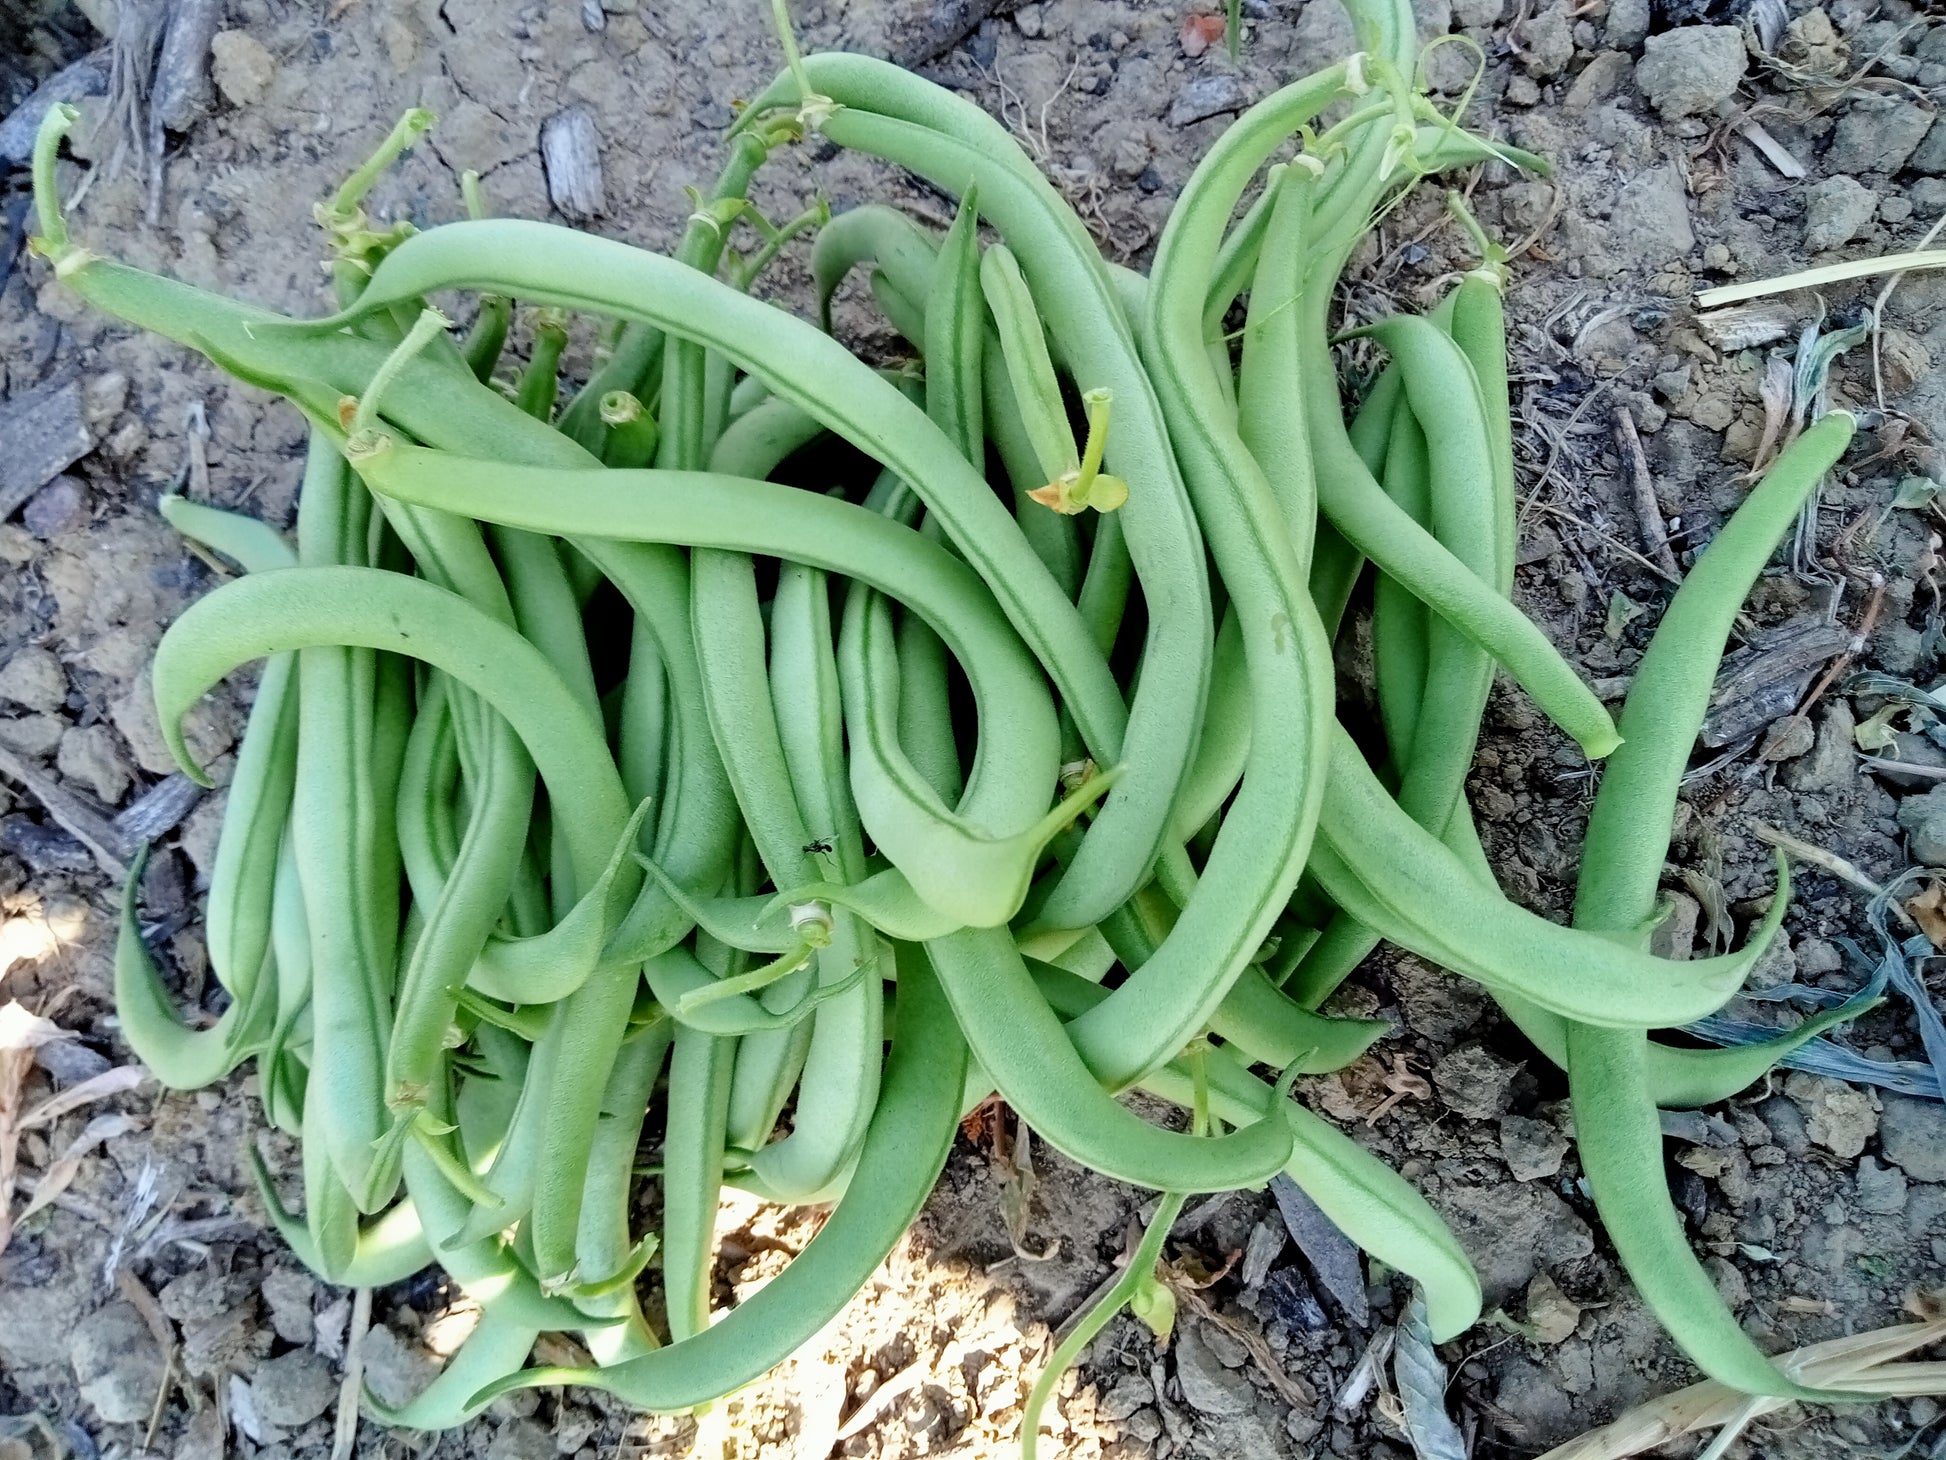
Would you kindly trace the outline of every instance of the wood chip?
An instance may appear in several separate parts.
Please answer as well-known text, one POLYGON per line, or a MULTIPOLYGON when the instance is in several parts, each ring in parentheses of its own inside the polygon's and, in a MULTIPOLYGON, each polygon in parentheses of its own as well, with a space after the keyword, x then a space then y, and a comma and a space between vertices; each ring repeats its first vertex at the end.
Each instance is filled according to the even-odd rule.
POLYGON ((1653 478, 1632 414, 1626 405, 1617 405, 1612 416, 1612 423, 1623 472, 1628 481, 1642 541, 1648 554, 1671 580, 1680 581, 1680 568, 1668 541, 1666 527, 1653 488, 1653 478))
POLYGON ((0 442, 6 446, 0 453, 0 521, 11 516, 47 483, 95 447, 84 416, 79 382, 42 387, 0 404, 0 442))
POLYGON ((213 100, 209 69, 212 42, 222 20, 225 0, 172 0, 150 95, 155 119, 168 131, 185 132, 206 114, 213 100))
POLYGON ((600 141, 590 116, 579 108, 568 108, 544 122, 541 134, 542 157, 550 200, 563 215, 578 223, 601 216, 607 209, 600 156, 600 141))
POLYGON ((1846 650, 1853 637, 1851 631, 1839 624, 1815 623, 1797 629, 1763 647, 1740 651, 1728 660, 1712 691, 1712 706, 1700 736, 1704 745, 1714 748, 1730 744, 1795 710, 1817 668, 1846 650))
POLYGON ((1270 1188, 1286 1228, 1324 1289, 1348 1319, 1362 1328, 1370 1322, 1363 1270, 1358 1249, 1295 1182, 1281 1173, 1271 1178, 1270 1188))
POLYGON ((1773 297, 1742 305, 1710 311, 1699 316, 1697 323, 1710 344, 1723 353, 1730 354, 1776 342, 1793 334, 1805 313, 1787 297, 1773 297))

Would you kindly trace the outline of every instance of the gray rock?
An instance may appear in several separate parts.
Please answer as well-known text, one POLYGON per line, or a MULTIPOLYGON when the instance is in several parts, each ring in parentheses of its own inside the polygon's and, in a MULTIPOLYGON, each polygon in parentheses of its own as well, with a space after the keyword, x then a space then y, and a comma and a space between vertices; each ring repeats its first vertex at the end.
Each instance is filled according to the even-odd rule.
POLYGON ((1153 1403, 1155 1396, 1153 1387, 1148 1380, 1138 1375, 1125 1375, 1118 1380, 1097 1403, 1097 1410, 1113 1420, 1125 1420, 1137 1410, 1153 1403))
POLYGON ((146 1322, 132 1305, 120 1301, 106 1304, 80 1321, 69 1338, 68 1352, 82 1398, 90 1404, 104 1424, 125 1424, 145 1421, 151 1414, 164 1373, 164 1358, 146 1322))
POLYGON ((1946 1182, 1946 1107, 1938 1102, 1884 1092, 1881 1097, 1880 1145, 1886 1159, 1897 1164, 1913 1180, 1925 1182, 1946 1182))
POLYGON ((1227 70, 1199 71, 1183 85, 1169 109, 1166 119, 1171 126, 1182 127, 1216 116, 1239 111, 1249 104, 1249 95, 1242 79, 1237 73, 1227 70))
POLYGON ((1627 53, 1617 50, 1607 50, 1596 54, 1570 85, 1565 100, 1569 109, 1581 111, 1609 100, 1620 92, 1630 73, 1631 65, 1627 53))
POLYGON ((1630 51, 1643 44, 1648 34, 1651 18, 1650 0, 1610 0, 1604 32, 1605 45, 1616 50, 1630 51))
POLYGON ((1521 33, 1526 53, 1524 65, 1529 76, 1543 80, 1559 75, 1573 58, 1576 50, 1571 22, 1564 6, 1558 0, 1555 4, 1529 20, 1521 33))
POLYGON ((1485 1009, 1485 1000, 1477 986, 1409 955, 1401 955, 1394 965, 1392 983, 1402 1005, 1408 1027, 1436 1044, 1445 1045, 1478 1021, 1485 1009))
POLYGON ((35 537, 44 541, 85 528, 90 516, 87 490, 84 484, 70 474, 63 473, 57 476, 28 501, 23 511, 23 524, 35 537))
POLYGON ((485 1460, 554 1460, 558 1452, 552 1434, 532 1419, 517 1418, 502 1426, 487 1447, 485 1460))
POLYGON ((9 702, 33 711, 52 712, 62 707, 68 691, 67 678, 59 660, 47 649, 30 646, 20 649, 0 670, 0 702, 9 702))
POLYGON ((1932 176, 1946 174, 1946 116, 1934 121, 1923 140, 1908 160, 1908 164, 1913 170, 1932 176))
POLYGON ((1808 251, 1815 253, 1839 247, 1849 242, 1872 221, 1880 196, 1847 174, 1828 178, 1812 187, 1807 194, 1805 244, 1808 251))
POLYGON ((1946 212, 1946 177, 1924 177, 1913 183, 1908 193, 1908 197, 1917 212, 1928 217, 1946 212))
POLYGON ((1647 38, 1643 58, 1634 69, 1637 86, 1666 121, 1713 111, 1733 97, 1745 73, 1746 57, 1742 31, 1732 26, 1686 27, 1647 38))
POLYGON ((1696 247, 1689 216, 1687 195, 1680 172, 1670 165, 1645 170, 1625 184, 1611 213, 1610 228, 1614 252, 1623 257, 1631 257, 1651 268, 1678 262, 1696 247))
POLYGON ((211 42, 212 76, 218 90, 230 104, 239 107, 252 105, 261 100, 275 76, 276 62, 271 52, 245 30, 226 30, 216 33, 211 42))
POLYGON ((1516 1115, 1501 1117, 1499 1128, 1501 1149, 1509 1169, 1517 1180, 1526 1181, 1550 1178, 1558 1173, 1569 1144, 1566 1136, 1550 1123, 1516 1115))
POLYGON ((1224 1367, 1204 1337, 1201 1324, 1185 1323, 1177 1328, 1174 1348, 1177 1376, 1186 1404, 1201 1413, 1222 1417, 1235 1417, 1253 1410, 1256 1400, 1255 1391, 1244 1376, 1224 1367))
POLYGON ((85 727, 72 727, 64 732, 55 762, 64 779, 81 784, 107 807, 119 803, 131 784, 132 773, 122 758, 114 735, 104 723, 85 727))
POLYGON ((80 102, 89 97, 105 95, 109 89, 110 51, 105 47, 100 51, 76 61, 49 77, 0 124, 0 162, 18 164, 28 162, 39 126, 48 111, 56 104, 80 102))
POLYGON ((1543 1186, 1497 1184, 1480 1187, 1450 1186, 1436 1194, 1429 1193, 1478 1271, 1488 1307, 1503 1304, 1523 1291, 1539 1270, 1582 1259, 1595 1250, 1589 1228, 1558 1196, 1543 1186))
POLYGON ((363 1352, 365 1381, 375 1396, 390 1407, 400 1407, 416 1397, 438 1373, 438 1364, 417 1346, 402 1341, 387 1327, 375 1323, 367 1333, 363 1352))
POLYGON ((1499 1057, 1478 1043, 1470 1043, 1446 1055, 1433 1067, 1432 1076, 1435 1086, 1448 1105, 1459 1113, 1473 1119, 1493 1119, 1506 1111, 1511 1086, 1522 1067, 1499 1057))
POLYGON ((287 1429, 296 1429, 319 1417, 333 1405, 338 1387, 327 1362, 311 1348, 300 1348, 260 1363, 250 1383, 259 1414, 265 1422, 287 1429))
POLYGON ((1900 801, 1897 813, 1898 824, 1907 834, 1910 853, 1915 862, 1931 866, 1946 866, 1946 782, 1941 782, 1923 795, 1909 796, 1900 801))
POLYGON ((1857 755, 1852 736, 1856 722, 1848 701, 1838 698, 1830 701, 1820 720, 1815 744, 1811 752, 1787 763, 1780 772, 1780 779, 1794 791, 1827 791, 1847 785, 1857 776, 1857 755))
POLYGON ((262 1296, 270 1310, 272 1325, 278 1337, 289 1343, 310 1345, 315 1337, 313 1315, 317 1283, 308 1273, 293 1267, 277 1267, 268 1272, 262 1281, 262 1296))
POLYGON ((1811 1149, 1807 1125, 1802 1113, 1794 1103, 1781 1095, 1773 1095, 1760 1102, 1755 1111, 1770 1131, 1772 1142, 1791 1155, 1803 1156, 1811 1149))
POLYGON ((1498 22, 1505 13, 1505 0, 1454 0, 1452 10, 1454 22, 1462 28, 1489 26, 1498 22))
POLYGON ((1869 1094, 1839 1081, 1794 1070, 1785 1081, 1784 1093, 1802 1111, 1810 1141, 1844 1159, 1856 1158, 1879 1128, 1879 1115, 1873 1108, 1869 1094))
POLYGON ((1893 1214, 1903 1211, 1907 1198, 1907 1177, 1899 1168, 1883 1166, 1870 1155, 1861 1156, 1855 1178, 1857 1201, 1860 1208, 1868 1213, 1893 1214))
POLYGON ((1912 157, 1935 124, 1935 114, 1916 102, 1861 96, 1837 123, 1823 160, 1826 173, 1896 172, 1912 157))

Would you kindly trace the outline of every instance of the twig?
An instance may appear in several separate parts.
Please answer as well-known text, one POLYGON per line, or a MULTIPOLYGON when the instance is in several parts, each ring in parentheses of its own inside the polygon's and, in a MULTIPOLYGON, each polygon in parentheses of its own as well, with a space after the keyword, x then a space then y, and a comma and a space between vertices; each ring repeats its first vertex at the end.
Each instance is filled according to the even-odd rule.
POLYGON ((1614 551, 1626 557, 1638 565, 1675 586, 1680 586, 1681 575, 1671 573, 1659 564, 1611 534, 1562 507, 1550 502, 1531 502, 1527 505, 1545 514, 1558 518, 1595 537, 1614 551))
POLYGON ((1669 543, 1659 504, 1655 498, 1649 466, 1632 414, 1626 404, 1618 404, 1613 411, 1613 426, 1622 467, 1629 482, 1644 544, 1649 554, 1671 580, 1680 578, 1680 569, 1669 543))
POLYGON ((150 1449, 173 1386, 177 1356, 177 1347, 173 1326, 155 1298, 129 1268, 123 1267, 116 1272, 115 1285, 121 1296, 138 1311, 164 1356, 164 1371, 152 1410, 143 1445, 144 1450, 150 1449))
POLYGON ((1179 1300, 1195 1310, 1204 1321, 1220 1329, 1244 1347, 1255 1364, 1287 1403, 1294 1408, 1307 1409, 1316 1403, 1318 1393, 1308 1382, 1286 1370, 1263 1336, 1250 1327, 1222 1314, 1204 1297, 1195 1284, 1184 1279, 1165 1263, 1161 1269, 1163 1280, 1179 1300))
MULTIPOLYGON (((1885 897, 1886 890, 1850 861, 1828 850, 1797 838, 1765 823, 1752 821, 1750 825, 1753 833, 1761 840, 1800 860, 1817 866, 1875 898, 1885 897)), ((1888 906, 1909 926, 1917 926, 1897 903, 1888 900, 1888 906)))
POLYGON ((1875 756, 1861 756, 1860 763, 1866 770, 1904 774, 1926 779, 1946 780, 1946 766, 1935 766, 1875 756))
MULTIPOLYGON (((1871 337, 1875 400, 1881 410, 1885 410, 1881 354, 1881 340, 1884 311, 1891 295, 1906 275, 1902 270, 1888 279, 1874 302, 1871 318, 1871 337)), ((1946 215, 1942 215, 1921 239, 1918 247, 1921 252, 1929 248, 1946 224, 1946 215)))
POLYGON ((344 1376, 339 1393, 330 1460, 350 1460, 356 1438, 363 1383, 363 1347, 370 1325, 372 1289, 362 1287, 355 1290, 344 1361, 344 1376))

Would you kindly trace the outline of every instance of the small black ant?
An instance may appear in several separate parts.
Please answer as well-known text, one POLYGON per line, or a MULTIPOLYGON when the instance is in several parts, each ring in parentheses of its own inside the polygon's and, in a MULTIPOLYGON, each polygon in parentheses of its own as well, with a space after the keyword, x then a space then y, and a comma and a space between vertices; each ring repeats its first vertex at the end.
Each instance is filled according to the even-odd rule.
POLYGON ((832 841, 828 838, 819 838, 806 843, 800 850, 807 855, 827 855, 832 853, 834 849, 832 841))

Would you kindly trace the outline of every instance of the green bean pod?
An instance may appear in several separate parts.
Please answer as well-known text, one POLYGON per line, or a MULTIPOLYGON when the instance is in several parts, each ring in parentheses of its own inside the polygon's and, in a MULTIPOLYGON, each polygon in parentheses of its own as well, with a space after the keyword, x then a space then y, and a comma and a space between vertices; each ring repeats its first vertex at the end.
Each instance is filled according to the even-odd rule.
MULTIPOLYGON (((1713 539, 1672 599, 1636 671, 1621 720, 1626 742, 1606 770, 1591 813, 1575 904, 1576 927, 1628 938, 1654 908, 1683 774, 1710 700, 1724 642, 1746 595, 1777 543, 1852 438, 1854 418, 1840 411, 1824 417, 1785 452, 1713 539)), ((1780 1372, 1746 1335, 1691 1249, 1664 1179, 1661 1133, 1647 1071, 1646 1036, 1633 1031, 1600 1029, 1570 1021, 1567 1030, 1567 1070, 1580 1156, 1606 1227, 1637 1289, 1680 1346, 1707 1375, 1741 1392, 1800 1400, 1815 1395, 1780 1372)))
POLYGON ((770 1370, 809 1340, 845 1306, 903 1235, 937 1180, 957 1129, 966 1055, 949 1007, 924 959, 901 957, 891 1050, 886 1062, 884 1086, 844 1198, 802 1252, 761 1289, 690 1340, 599 1370, 533 1369, 491 1384, 479 1397, 489 1399, 511 1389, 561 1383, 588 1384, 618 1395, 637 1408, 666 1413, 690 1409, 733 1391, 770 1370))

